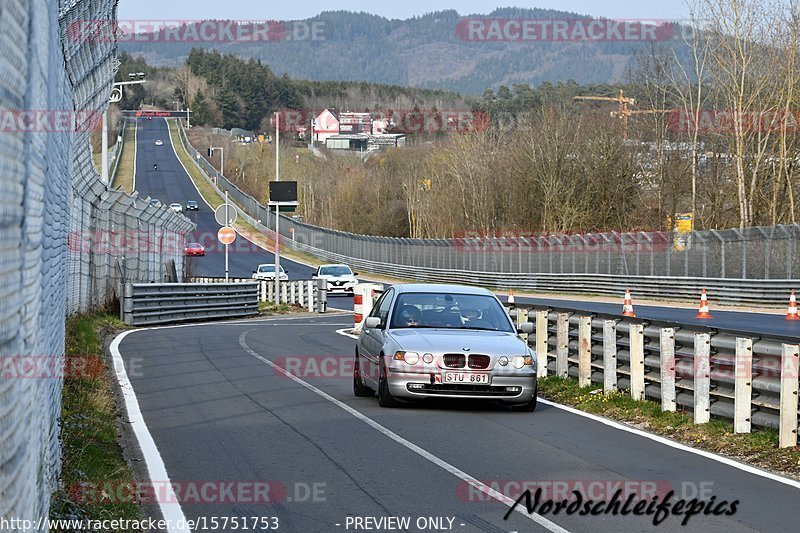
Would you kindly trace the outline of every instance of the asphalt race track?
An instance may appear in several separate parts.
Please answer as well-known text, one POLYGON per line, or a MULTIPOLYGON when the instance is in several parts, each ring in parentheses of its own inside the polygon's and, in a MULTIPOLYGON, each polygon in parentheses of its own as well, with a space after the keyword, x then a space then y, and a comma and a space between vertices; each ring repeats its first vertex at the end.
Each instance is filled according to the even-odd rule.
MULTIPOLYGON (((380 409, 376 398, 354 398, 352 390, 352 358, 355 341, 334 331, 351 323, 348 315, 315 318, 270 319, 134 331, 121 340, 120 349, 144 418, 173 483, 203 482, 269 483, 269 502, 244 493, 229 501, 179 496, 185 517, 278 517, 281 531, 305 533, 357 530, 346 521, 367 517, 409 517, 412 524, 403 531, 512 532, 551 531, 588 532, 650 531, 755 532, 796 531, 796 507, 800 497, 800 483, 786 484, 542 403, 535 413, 516 413, 490 404, 441 401, 392 409, 380 409), (715 506, 739 500, 733 516, 696 515, 682 528, 682 516, 669 516, 656 527, 651 516, 613 515, 586 516, 546 513, 529 517, 522 506, 505 521, 507 507, 468 487, 463 476, 469 476, 515 500, 524 486, 544 487, 543 500, 582 487, 588 497, 608 501, 617 487, 648 487, 660 496, 673 489, 677 499, 713 501, 715 506), (415 523, 421 516, 453 519, 452 528, 417 527, 415 523), (293 369, 299 380, 292 380, 275 367, 293 369)), ((371 531, 393 531, 386 526, 371 531)))
MULTIPOLYGON (((148 196, 160 200, 165 206, 177 201, 185 207, 186 201, 195 200, 200 207, 200 211, 183 211, 185 215, 198 225, 191 239, 206 246, 206 256, 190 258, 193 275, 207 277, 225 277, 224 246, 217 244, 216 236, 220 226, 215 220, 213 211, 203 200, 173 150, 166 119, 138 119, 136 170, 135 188, 141 198, 148 196), (163 140, 163 146, 154 145, 157 139, 163 140), (158 171, 153 170, 153 164, 158 164, 158 171)), ((274 255, 237 236, 236 242, 229 247, 229 276, 250 278, 259 263, 274 263, 274 255)), ((314 269, 281 257, 281 263, 291 279, 310 279, 314 269)))

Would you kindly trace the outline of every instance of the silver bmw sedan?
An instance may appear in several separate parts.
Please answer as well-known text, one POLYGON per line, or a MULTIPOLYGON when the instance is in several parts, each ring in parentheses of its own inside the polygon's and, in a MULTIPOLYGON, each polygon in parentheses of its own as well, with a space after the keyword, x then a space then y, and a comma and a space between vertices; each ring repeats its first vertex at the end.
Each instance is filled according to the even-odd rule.
POLYGON ((537 404, 536 357, 518 333, 532 333, 533 324, 526 324, 518 331, 500 302, 490 291, 473 287, 439 284, 404 284, 391 286, 376 303, 370 315, 366 318, 356 346, 354 370, 354 392, 356 396, 373 396, 376 390, 381 407, 394 407, 401 401, 437 397, 494 400, 510 405, 516 410, 533 411, 537 404))

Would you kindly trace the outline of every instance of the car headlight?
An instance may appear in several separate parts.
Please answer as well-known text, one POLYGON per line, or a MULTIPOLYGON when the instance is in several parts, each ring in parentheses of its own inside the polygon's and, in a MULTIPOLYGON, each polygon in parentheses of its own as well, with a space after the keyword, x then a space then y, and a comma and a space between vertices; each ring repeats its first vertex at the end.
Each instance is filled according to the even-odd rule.
POLYGON ((434 359, 434 358, 433 354, 429 353, 425 353, 423 356, 423 359, 424 363, 429 364, 433 363, 434 359))
POLYGON ((531 356, 516 356, 511 359, 512 364, 515 368, 520 369, 525 366, 529 366, 533 365, 533 360, 531 356))
POLYGON ((508 357, 504 356, 502 356, 498 361, 498 363, 502 366, 507 366, 509 363, 509 361, 508 357))
POLYGON ((407 352, 399 351, 394 354, 393 359, 396 360, 403 361, 410 365, 413 365, 419 362, 420 357, 418 353, 414 352, 407 352))

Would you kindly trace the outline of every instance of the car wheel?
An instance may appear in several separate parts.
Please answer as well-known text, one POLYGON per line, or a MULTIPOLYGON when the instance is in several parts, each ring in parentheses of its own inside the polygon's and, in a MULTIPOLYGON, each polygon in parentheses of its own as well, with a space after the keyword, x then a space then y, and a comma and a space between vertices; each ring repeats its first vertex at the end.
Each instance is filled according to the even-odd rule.
POLYGON ((523 404, 514 405, 510 408, 514 411, 521 412, 534 412, 537 406, 538 396, 538 386, 534 390, 534 394, 532 399, 528 402, 523 404))
POLYGON ((353 381, 354 395, 357 397, 369 397, 374 396, 374 391, 370 388, 364 385, 361 378, 360 367, 360 359, 356 350, 353 377, 353 381))
POLYGON ((379 404, 381 407, 388 408, 397 407, 399 402, 392 396, 388 386, 387 376, 387 372, 385 364, 383 361, 383 356, 381 356, 380 371, 378 394, 379 404))

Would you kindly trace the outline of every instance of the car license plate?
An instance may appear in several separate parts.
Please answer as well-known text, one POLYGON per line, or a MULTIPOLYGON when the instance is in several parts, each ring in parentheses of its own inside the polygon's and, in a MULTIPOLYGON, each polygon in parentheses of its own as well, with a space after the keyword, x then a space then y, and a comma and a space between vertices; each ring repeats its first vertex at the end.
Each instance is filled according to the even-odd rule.
POLYGON ((488 374, 457 372, 445 372, 443 375, 443 383, 454 384, 490 384, 490 378, 488 374))

